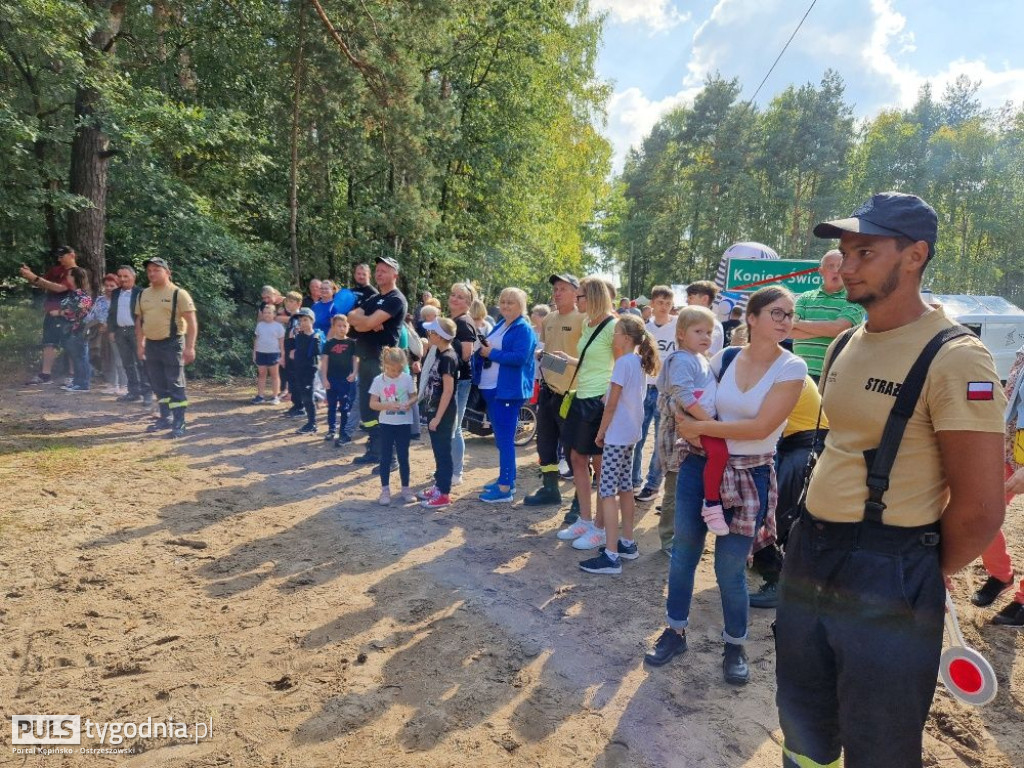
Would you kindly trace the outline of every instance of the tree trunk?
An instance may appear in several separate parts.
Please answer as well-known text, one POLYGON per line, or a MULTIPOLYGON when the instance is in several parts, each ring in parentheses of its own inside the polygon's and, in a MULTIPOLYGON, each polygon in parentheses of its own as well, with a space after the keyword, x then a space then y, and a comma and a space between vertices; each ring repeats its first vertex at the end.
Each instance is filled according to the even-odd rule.
POLYGON ((298 211, 298 145, 301 90, 305 33, 306 3, 302 1, 300 8, 298 40, 295 63, 293 67, 293 97, 290 142, 289 211, 289 232, 293 278, 294 284, 301 289, 302 284, 300 268, 297 229, 298 211))
MULTIPOLYGON (((83 83, 77 87, 75 101, 75 115, 77 128, 72 142, 70 174, 70 191, 90 202, 88 207, 70 212, 68 223, 68 237, 79 258, 79 265, 88 269, 93 289, 98 291, 105 268, 105 210, 107 191, 107 173, 110 154, 108 137, 103 131, 99 113, 102 97, 97 87, 83 83)), ((125 8, 122 0, 103 2, 93 0, 89 5, 93 10, 104 12, 104 18, 91 35, 85 50, 85 58, 90 67, 98 71, 102 66, 104 57, 113 55, 114 42, 121 26, 125 8)))

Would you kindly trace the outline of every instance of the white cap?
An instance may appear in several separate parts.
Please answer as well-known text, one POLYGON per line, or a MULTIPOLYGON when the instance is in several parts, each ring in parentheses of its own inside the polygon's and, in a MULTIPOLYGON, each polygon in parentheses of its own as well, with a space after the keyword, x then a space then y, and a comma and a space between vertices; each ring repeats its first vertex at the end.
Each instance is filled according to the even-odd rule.
POLYGON ((448 342, 454 338, 454 334, 449 334, 437 320, 423 324, 423 327, 425 331, 438 333, 437 334, 448 342))

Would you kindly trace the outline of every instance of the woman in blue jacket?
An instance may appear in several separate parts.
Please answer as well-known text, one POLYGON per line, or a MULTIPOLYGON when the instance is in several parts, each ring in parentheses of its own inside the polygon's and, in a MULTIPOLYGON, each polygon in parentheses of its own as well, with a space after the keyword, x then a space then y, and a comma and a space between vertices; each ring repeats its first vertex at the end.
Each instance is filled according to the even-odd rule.
POLYGON ((485 487, 479 498, 488 503, 512 502, 515 492, 516 458, 514 441, 521 406, 532 394, 534 385, 536 336, 527 316, 527 296, 521 289, 509 287, 503 290, 499 299, 500 319, 488 336, 484 339, 474 357, 473 378, 485 399, 499 454, 500 475, 497 481, 485 487))

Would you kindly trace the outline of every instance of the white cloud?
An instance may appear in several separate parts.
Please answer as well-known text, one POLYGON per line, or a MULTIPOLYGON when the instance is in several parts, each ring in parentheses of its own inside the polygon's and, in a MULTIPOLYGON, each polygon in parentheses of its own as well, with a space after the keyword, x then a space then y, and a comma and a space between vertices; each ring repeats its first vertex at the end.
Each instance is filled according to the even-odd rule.
POLYGON ((609 101, 607 114, 608 118, 605 133, 613 147, 613 170, 616 174, 622 170, 626 156, 630 148, 638 147, 654 126, 662 115, 679 105, 691 102, 700 88, 686 89, 657 101, 650 101, 639 88, 631 87, 624 91, 614 94, 609 101))
POLYGON ((973 81, 981 81, 978 97, 984 105, 995 106, 1009 100, 1018 103, 1024 102, 1024 68, 1012 68, 1008 65, 1000 70, 993 70, 984 60, 960 58, 949 62, 944 69, 926 75, 909 66, 899 63, 890 51, 897 46, 897 55, 915 50, 913 33, 905 33, 906 18, 894 10, 891 0, 871 0, 870 7, 875 17, 871 37, 862 52, 862 59, 869 68, 890 82, 897 92, 900 106, 907 108, 915 103, 920 88, 927 82, 931 82, 934 98, 941 98, 946 86, 954 82, 959 75, 966 75, 973 81))
POLYGON ((639 23, 648 26, 654 31, 664 31, 685 22, 690 18, 690 14, 680 13, 671 0, 593 0, 591 4, 592 11, 597 12, 608 11, 611 20, 622 23, 639 23))

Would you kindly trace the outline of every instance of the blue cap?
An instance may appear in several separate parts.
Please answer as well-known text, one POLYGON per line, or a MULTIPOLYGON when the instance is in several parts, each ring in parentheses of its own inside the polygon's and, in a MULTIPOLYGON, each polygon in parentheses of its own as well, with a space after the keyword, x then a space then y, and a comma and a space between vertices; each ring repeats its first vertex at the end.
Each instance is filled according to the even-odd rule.
POLYGON ((299 316, 309 317, 311 319, 315 321, 316 317, 312 309, 306 307, 302 307, 296 314, 299 316))
POLYGON ((934 255, 934 246, 937 239, 937 215, 934 209, 918 196, 894 192, 887 192, 874 195, 847 218, 819 223, 812 231, 817 238, 837 239, 845 232, 891 237, 905 237, 915 242, 923 241, 929 244, 929 256, 934 255))

